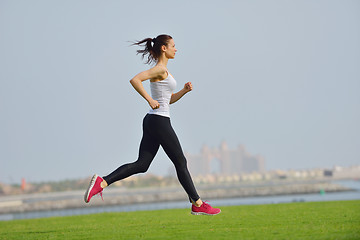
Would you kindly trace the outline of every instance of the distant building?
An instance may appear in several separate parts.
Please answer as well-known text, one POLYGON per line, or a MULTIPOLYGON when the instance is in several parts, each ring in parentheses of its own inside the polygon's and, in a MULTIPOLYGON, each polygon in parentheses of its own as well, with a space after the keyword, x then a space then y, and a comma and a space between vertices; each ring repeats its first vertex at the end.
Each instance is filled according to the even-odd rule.
POLYGON ((229 149, 227 143, 223 142, 219 148, 210 148, 205 145, 202 149, 200 154, 195 154, 185 153, 188 163, 189 169, 192 175, 196 176, 203 175, 203 176, 211 174, 228 175, 256 172, 261 172, 265 170, 265 165, 263 157, 259 156, 253 156, 246 151, 244 146, 240 145, 235 149, 229 149))
POLYGON ((332 177, 333 175, 333 171, 331 170, 324 170, 324 176, 328 177, 332 177))

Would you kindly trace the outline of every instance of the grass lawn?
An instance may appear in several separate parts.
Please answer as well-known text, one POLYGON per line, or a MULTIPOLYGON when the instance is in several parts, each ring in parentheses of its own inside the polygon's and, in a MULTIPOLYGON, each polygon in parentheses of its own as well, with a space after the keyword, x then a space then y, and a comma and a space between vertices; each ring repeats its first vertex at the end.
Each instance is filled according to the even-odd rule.
POLYGON ((259 205, 235 206, 221 207, 222 213, 216 216, 192 216, 189 209, 181 209, 97 214, 66 217, 59 217, 25 220, 17 220, 0 222, 0 239, 34 239, 38 240, 45 239, 154 239, 274 239, 360 239, 360 201, 336 201, 332 202, 314 202, 259 205))

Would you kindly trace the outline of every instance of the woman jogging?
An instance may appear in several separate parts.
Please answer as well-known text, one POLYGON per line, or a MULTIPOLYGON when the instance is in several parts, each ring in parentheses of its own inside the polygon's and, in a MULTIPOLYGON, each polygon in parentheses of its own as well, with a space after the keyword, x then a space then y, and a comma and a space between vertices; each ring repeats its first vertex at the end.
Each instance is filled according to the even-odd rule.
POLYGON ((147 56, 147 65, 153 62, 157 63, 154 67, 138 74, 129 81, 136 91, 147 101, 151 108, 143 120, 143 134, 139 150, 139 155, 137 161, 123 165, 118 168, 107 176, 101 177, 95 174, 92 178, 84 197, 85 202, 88 203, 93 196, 97 194, 102 194, 104 188, 113 183, 138 173, 143 173, 147 171, 159 148, 161 146, 174 164, 179 181, 188 195, 192 205, 191 213, 195 215, 215 215, 220 213, 221 209, 213 208, 207 203, 202 201, 198 195, 187 167, 187 162, 176 134, 171 125, 170 116, 169 105, 176 102, 186 94, 192 90, 192 86, 191 82, 186 83, 183 89, 176 93, 173 93, 176 86, 176 82, 174 78, 167 70, 167 64, 169 59, 174 59, 177 51, 173 38, 168 35, 160 35, 155 38, 147 38, 133 44, 146 47, 137 51, 143 58, 147 56), (150 81, 151 96, 147 93, 142 84, 142 82, 149 79, 150 81))

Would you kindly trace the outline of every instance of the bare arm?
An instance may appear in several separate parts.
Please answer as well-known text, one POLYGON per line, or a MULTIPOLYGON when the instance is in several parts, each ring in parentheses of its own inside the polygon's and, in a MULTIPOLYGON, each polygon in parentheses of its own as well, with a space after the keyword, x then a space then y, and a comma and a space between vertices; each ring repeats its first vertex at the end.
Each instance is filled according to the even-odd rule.
POLYGON ((192 91, 192 84, 193 83, 189 82, 185 84, 183 90, 182 88, 179 92, 172 94, 170 101, 170 104, 172 104, 176 102, 181 98, 187 93, 191 91, 192 91))
POLYGON ((166 69, 160 66, 155 66, 155 67, 148 70, 142 72, 138 74, 130 80, 130 82, 134 88, 149 104, 152 109, 160 108, 159 107, 159 103, 150 96, 146 91, 143 86, 142 82, 149 79, 162 79, 165 73, 166 73, 166 69))

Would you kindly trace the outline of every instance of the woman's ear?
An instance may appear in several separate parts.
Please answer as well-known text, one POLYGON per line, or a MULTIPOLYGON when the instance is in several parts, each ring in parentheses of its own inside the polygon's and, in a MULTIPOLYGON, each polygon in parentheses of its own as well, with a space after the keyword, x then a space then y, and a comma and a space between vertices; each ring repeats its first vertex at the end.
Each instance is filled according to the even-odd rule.
POLYGON ((166 46, 164 45, 162 45, 161 48, 162 51, 166 51, 166 46))

